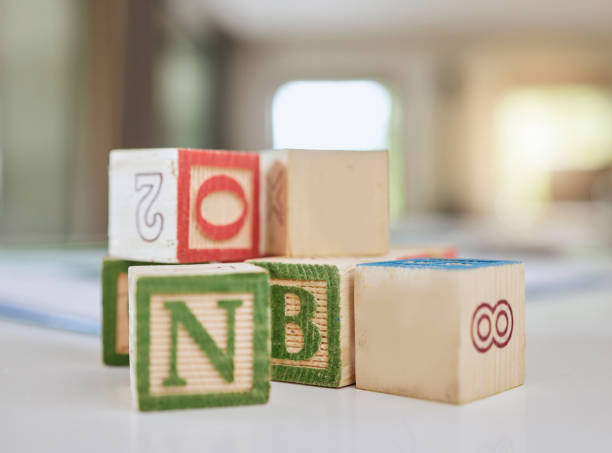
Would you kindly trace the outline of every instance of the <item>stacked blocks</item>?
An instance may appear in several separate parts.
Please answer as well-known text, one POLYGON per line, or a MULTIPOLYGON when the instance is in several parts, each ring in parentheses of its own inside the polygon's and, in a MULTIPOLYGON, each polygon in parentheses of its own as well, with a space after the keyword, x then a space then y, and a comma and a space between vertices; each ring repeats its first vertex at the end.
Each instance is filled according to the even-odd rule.
POLYGON ((266 255, 307 256, 382 255, 388 251, 388 159, 386 151, 319 151, 293 150, 254 152, 178 149, 154 149, 150 150, 116 150, 111 152, 109 171, 109 254, 121 259, 166 263, 194 263, 212 261, 238 261, 266 255))
POLYGON ((271 354, 273 380, 340 388, 354 383, 354 344, 352 280, 355 260, 345 259, 319 259, 272 258, 250 261, 268 270, 270 277, 271 332, 272 345, 271 354))
POLYGON ((520 262, 508 261, 424 259, 360 264, 356 270, 355 287, 356 385, 362 389, 461 404, 521 385, 525 377, 524 269, 520 262))
POLYGON ((260 220, 259 199, 259 157, 258 153, 205 150, 177 149, 157 149, 153 150, 116 150, 111 152, 109 171, 109 254, 115 257, 132 260, 167 263, 192 263, 212 261, 237 261, 260 256, 259 237, 260 220))
POLYGON ((524 277, 522 264, 511 261, 459 260, 455 248, 437 247, 389 249, 388 152, 283 150, 252 152, 182 149, 112 150, 109 168, 109 254, 103 265, 103 361, 110 365, 130 365, 133 406, 142 411, 265 403, 269 397, 270 379, 335 388, 354 384, 363 389, 456 403, 467 402, 520 385, 525 380, 524 277))
POLYGON ((131 383, 135 407, 144 411, 155 410, 266 403, 269 395, 269 362, 268 275, 264 269, 244 263, 230 264, 209 264, 185 266, 137 266, 129 269, 131 383))

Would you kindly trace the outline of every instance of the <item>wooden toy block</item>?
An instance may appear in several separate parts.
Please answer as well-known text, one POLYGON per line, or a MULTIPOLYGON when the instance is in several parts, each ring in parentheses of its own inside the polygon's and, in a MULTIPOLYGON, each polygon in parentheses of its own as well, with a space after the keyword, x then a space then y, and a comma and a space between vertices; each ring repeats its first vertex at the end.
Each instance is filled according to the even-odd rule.
POLYGON ((297 257, 382 255, 388 251, 389 245, 388 155, 386 151, 328 151, 283 150, 262 152, 261 159, 262 203, 265 207, 266 217, 263 238, 266 254, 297 257))
POLYGON ((128 366, 129 362, 129 325, 128 302, 128 268, 133 265, 141 265, 145 263, 115 259, 107 256, 103 261, 102 270, 102 350, 103 362, 108 365, 128 366))
POLYGON ((266 403, 269 397, 270 353, 268 306, 269 295, 268 274, 264 269, 245 263, 164 266, 132 266, 128 270, 130 315, 130 364, 133 405, 143 411, 266 403))
POLYGON ((355 280, 356 386, 361 389, 460 404, 491 395, 523 384, 525 376, 525 328, 524 315, 525 293, 523 264, 512 261, 426 259, 408 260, 361 264, 356 267, 355 280))
POLYGON ((260 256, 259 153, 185 149, 154 149, 150 150, 115 150, 110 153, 109 180, 109 254, 123 259, 169 263, 185 263, 215 261, 237 261, 260 256))
POLYGON ((319 259, 278 257, 253 260, 251 262, 268 270, 270 275, 271 334, 272 342, 271 359, 273 380, 283 381, 331 387, 341 387, 354 383, 353 274, 356 263, 360 262, 360 258, 323 258, 319 259))

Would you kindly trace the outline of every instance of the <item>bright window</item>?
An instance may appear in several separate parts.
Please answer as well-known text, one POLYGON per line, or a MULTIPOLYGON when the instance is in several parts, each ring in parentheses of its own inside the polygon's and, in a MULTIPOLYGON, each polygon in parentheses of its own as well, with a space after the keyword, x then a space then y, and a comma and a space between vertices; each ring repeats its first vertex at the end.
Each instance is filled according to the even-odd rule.
POLYGON ((535 217, 550 197, 550 179, 553 172, 568 170, 595 170, 612 163, 612 91, 605 87, 582 85, 521 86, 510 90, 501 99, 497 108, 495 122, 497 155, 499 164, 499 187, 498 208, 516 220, 521 218, 525 221, 535 217))
POLYGON ((275 148, 334 149, 362 150, 386 148, 388 143, 389 123, 391 115, 391 97, 387 89, 378 82, 366 80, 350 80, 348 81, 294 81, 286 83, 278 89, 273 102, 273 142, 275 148))

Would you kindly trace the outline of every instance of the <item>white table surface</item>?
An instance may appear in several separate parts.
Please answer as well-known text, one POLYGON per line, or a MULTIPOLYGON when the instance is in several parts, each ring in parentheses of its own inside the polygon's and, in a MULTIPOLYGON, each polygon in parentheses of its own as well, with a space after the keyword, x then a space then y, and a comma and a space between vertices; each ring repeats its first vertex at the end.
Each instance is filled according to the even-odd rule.
POLYGON ((525 386, 464 406, 454 406, 357 390, 353 387, 331 389, 273 382, 269 405, 138 414, 130 408, 128 368, 103 367, 100 357, 100 340, 93 337, 0 320, 0 451, 5 452, 179 452, 228 451, 291 452, 295 451, 376 452, 398 451, 489 452, 573 452, 610 451, 612 444, 612 293, 608 290, 530 301, 527 306, 527 378, 525 386))

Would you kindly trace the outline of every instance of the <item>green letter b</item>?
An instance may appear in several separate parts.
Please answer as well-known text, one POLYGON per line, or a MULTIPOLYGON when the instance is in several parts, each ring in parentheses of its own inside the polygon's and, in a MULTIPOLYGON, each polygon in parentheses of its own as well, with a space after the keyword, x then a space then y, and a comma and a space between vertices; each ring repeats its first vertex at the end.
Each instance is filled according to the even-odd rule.
POLYGON ((275 285, 271 285, 272 336, 272 358, 295 360, 306 360, 311 358, 319 349, 321 341, 321 335, 316 325, 312 322, 317 306, 314 296, 303 288, 289 286, 275 285), (286 323, 292 323, 298 326, 302 331, 304 339, 304 344, 302 349, 297 352, 288 352, 286 342, 286 323), (285 315, 285 295, 288 293, 293 294, 298 297, 300 304, 300 310, 297 315, 289 316, 285 315))

